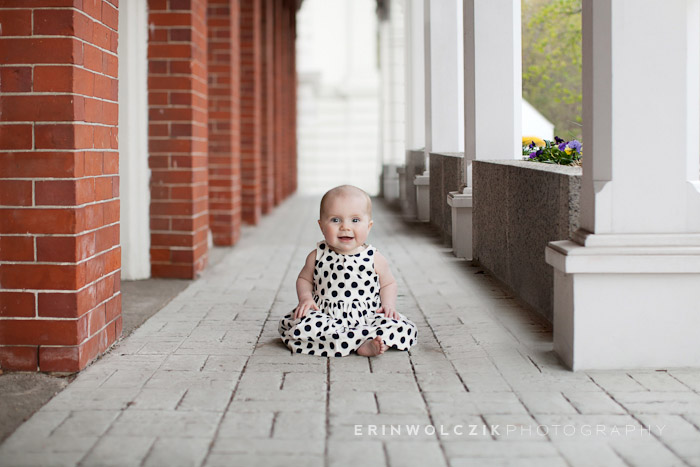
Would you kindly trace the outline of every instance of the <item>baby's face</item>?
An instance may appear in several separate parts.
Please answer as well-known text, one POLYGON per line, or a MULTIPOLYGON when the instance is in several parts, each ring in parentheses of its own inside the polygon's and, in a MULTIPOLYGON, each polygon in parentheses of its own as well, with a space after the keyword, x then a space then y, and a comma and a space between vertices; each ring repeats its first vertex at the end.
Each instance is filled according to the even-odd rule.
POLYGON ((339 195, 327 200, 324 211, 321 215, 319 223, 326 242, 334 251, 343 254, 356 254, 362 250, 373 223, 368 212, 367 199, 361 195, 339 195))

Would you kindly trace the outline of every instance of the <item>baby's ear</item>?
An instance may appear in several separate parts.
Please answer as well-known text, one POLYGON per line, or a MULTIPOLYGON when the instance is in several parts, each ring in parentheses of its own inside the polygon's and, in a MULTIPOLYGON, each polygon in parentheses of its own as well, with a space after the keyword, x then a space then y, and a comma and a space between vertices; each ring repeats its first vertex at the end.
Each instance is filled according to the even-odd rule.
POLYGON ((321 224, 321 220, 319 220, 321 219, 317 220, 319 227, 322 228, 321 224))
POLYGON ((368 230, 372 228, 371 227, 373 226, 373 220, 370 220, 368 226, 368 230))

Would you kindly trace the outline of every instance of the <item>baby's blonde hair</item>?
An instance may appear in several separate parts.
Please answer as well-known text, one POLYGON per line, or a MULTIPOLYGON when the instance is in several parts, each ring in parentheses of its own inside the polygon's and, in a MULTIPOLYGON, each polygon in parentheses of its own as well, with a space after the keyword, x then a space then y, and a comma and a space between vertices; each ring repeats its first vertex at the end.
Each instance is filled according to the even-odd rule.
POLYGON ((320 218, 323 218, 323 214, 327 203, 331 199, 336 196, 348 196, 357 195, 362 196, 366 199, 367 205, 367 209, 370 219, 372 218, 372 206, 371 199, 365 191, 357 187, 350 185, 342 185, 331 189, 324 194, 321 200, 320 207, 320 218))

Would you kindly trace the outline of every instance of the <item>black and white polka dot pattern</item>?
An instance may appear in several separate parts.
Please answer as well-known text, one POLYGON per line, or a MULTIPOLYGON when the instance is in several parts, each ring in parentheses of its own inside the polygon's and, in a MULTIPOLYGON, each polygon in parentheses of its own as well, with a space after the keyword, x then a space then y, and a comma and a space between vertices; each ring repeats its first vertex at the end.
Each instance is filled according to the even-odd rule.
POLYGON ((391 348, 407 351, 416 341, 417 335, 415 325, 401 314, 399 320, 386 318, 383 314, 376 314, 381 305, 379 293, 379 279, 374 269, 374 256, 376 249, 370 245, 363 252, 353 255, 343 255, 330 250, 324 242, 319 242, 317 246, 313 280, 313 297, 320 310, 308 312, 306 316, 298 320, 293 319, 294 310, 287 315, 279 322, 279 331, 285 344, 294 352, 322 356, 346 356, 359 347, 368 340, 378 336, 391 348))

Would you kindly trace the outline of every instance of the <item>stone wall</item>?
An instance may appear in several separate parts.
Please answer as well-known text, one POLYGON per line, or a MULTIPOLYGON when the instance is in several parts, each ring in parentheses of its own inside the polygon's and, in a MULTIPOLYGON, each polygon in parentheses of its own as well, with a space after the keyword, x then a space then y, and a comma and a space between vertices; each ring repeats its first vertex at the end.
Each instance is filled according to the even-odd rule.
POLYGON ((443 241, 446 245, 451 246, 452 242, 452 227, 451 208, 447 203, 446 199, 449 192, 458 190, 463 182, 463 161, 464 157, 463 153, 431 153, 429 158, 430 184, 430 222, 441 234, 443 241))
POLYGON ((578 227, 579 196, 581 179, 581 168, 553 165, 524 161, 475 161, 473 166, 474 196, 473 227, 474 237, 473 244, 474 260, 511 288, 515 294, 526 302, 551 322, 553 313, 553 272, 551 267, 545 263, 545 248, 550 241, 567 240, 578 227))

